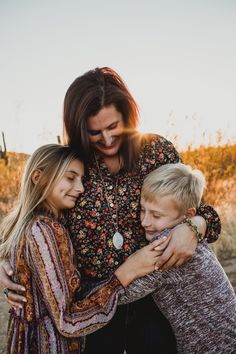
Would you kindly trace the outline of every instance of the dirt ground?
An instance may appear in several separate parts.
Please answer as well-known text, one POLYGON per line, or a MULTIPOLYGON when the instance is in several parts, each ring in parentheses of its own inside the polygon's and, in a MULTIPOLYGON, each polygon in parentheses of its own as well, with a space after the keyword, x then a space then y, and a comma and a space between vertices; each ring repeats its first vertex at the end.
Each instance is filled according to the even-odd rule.
MULTIPOLYGON (((8 307, 4 302, 4 297, 2 293, 0 295, 0 354, 4 354, 5 352, 6 331, 7 327, 8 315, 8 307)), ((221 263, 225 270, 234 288, 236 294, 236 258, 232 258, 230 259, 221 260, 221 263)))

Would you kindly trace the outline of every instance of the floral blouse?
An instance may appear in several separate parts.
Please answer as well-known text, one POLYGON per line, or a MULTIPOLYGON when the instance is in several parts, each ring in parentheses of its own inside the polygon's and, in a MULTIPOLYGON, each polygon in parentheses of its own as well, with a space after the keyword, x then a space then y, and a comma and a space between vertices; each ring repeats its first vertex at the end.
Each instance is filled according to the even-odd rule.
POLYGON ((11 264, 14 270, 13 280, 18 282, 25 287, 27 301, 22 310, 11 311, 8 328, 7 354, 53 354, 80 353, 83 346, 83 338, 79 338, 97 330, 109 322, 115 313, 119 294, 123 289, 117 278, 112 276, 97 287, 84 299, 75 301, 75 295, 80 288, 80 276, 73 262, 73 248, 69 237, 63 225, 55 219, 45 215, 37 217, 31 228, 31 234, 23 237, 18 245, 12 250, 11 264))
MULTIPOLYGON (((160 166, 169 163, 176 163, 180 161, 180 157, 172 143, 160 136, 156 135, 152 135, 149 140, 141 149, 136 169, 133 173, 121 169, 117 174, 112 175, 107 168, 102 159, 96 160, 94 159, 88 167, 88 171, 84 181, 85 192, 81 195, 75 208, 69 211, 65 220, 68 227, 74 248, 78 267, 81 273, 84 278, 102 279, 109 275, 132 253, 146 244, 144 230, 141 225, 139 216, 140 212, 140 208, 139 204, 141 189, 145 176, 150 172, 160 166), (124 239, 123 245, 121 249, 116 249, 113 244, 112 238, 117 229, 124 239)), ((218 238, 220 231, 220 221, 218 215, 211 206, 201 205, 198 210, 198 214, 204 217, 208 224, 206 236, 209 242, 213 242, 218 238)))

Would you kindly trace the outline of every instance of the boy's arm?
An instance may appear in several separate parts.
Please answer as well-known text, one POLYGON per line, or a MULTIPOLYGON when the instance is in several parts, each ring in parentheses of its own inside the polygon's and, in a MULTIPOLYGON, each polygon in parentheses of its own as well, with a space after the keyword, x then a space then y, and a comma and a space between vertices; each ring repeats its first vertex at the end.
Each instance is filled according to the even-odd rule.
POLYGON ((158 287, 161 286, 161 274, 157 272, 154 272, 141 278, 139 278, 132 282, 129 286, 125 288, 125 292, 121 294, 120 293, 118 305, 119 304, 120 305, 129 303, 140 299, 144 297, 157 290, 158 287))

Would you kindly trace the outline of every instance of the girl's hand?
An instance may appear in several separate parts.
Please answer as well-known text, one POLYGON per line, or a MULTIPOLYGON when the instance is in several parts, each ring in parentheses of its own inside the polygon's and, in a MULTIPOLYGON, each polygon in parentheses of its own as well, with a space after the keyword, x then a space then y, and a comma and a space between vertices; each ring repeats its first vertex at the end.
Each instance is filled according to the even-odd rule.
POLYGON ((158 258, 163 252, 164 249, 166 248, 170 238, 164 237, 161 239, 153 242, 137 251, 128 257, 124 263, 114 272, 116 276, 124 287, 128 286, 133 280, 139 277, 143 276, 152 272, 155 270, 155 266, 158 258))
MULTIPOLYGON (((169 237, 170 241, 167 247, 163 253, 158 259, 156 264, 156 268, 161 271, 169 270, 172 267, 178 267, 190 260, 195 252, 197 245, 197 239, 194 233, 187 224, 181 224, 174 228, 171 233, 169 237)), ((206 224, 204 219, 200 216, 196 216, 190 219, 196 224, 200 233, 205 234, 206 228, 206 224)))
POLYGON ((6 300, 9 305, 15 309, 20 308, 22 308, 22 302, 26 302, 26 298, 16 293, 18 291, 25 291, 25 288, 20 285, 15 283, 11 281, 10 276, 12 276, 13 272, 9 262, 7 261, 2 261, 0 265, 0 287, 2 290, 6 287, 9 291, 6 300))

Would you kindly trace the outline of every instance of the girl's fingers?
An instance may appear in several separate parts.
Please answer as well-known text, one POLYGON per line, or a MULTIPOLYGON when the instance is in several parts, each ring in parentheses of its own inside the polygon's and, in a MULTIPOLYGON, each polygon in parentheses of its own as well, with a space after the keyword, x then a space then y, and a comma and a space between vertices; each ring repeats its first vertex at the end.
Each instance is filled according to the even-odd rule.
POLYGON ((165 244, 167 243, 168 245, 167 239, 169 239, 165 236, 160 239, 158 239, 152 242, 148 245, 149 247, 149 249, 155 249, 155 248, 165 244))
POLYGON ((154 248, 155 251, 159 251, 158 255, 162 254, 167 247, 170 241, 170 237, 163 237, 161 240, 163 241, 154 248))

